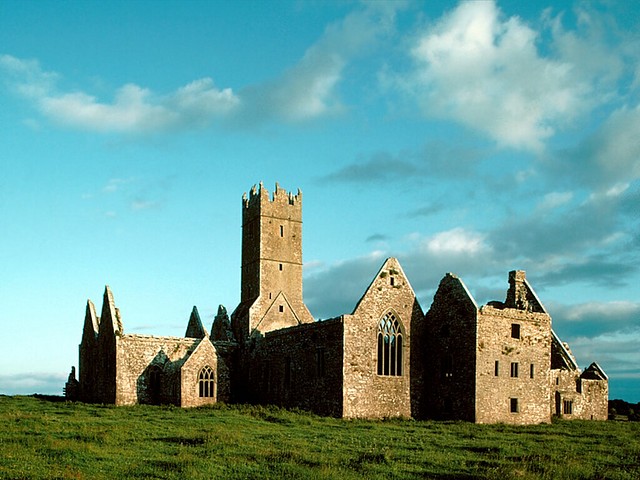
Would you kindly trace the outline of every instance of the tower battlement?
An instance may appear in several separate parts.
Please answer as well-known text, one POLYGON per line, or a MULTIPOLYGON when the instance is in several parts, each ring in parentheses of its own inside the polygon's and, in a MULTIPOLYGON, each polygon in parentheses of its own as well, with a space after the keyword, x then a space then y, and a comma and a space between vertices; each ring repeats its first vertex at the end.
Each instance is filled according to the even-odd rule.
POLYGON ((272 195, 261 181, 257 186, 253 186, 248 195, 244 193, 242 198, 243 204, 243 216, 247 215, 250 217, 261 212, 265 215, 276 216, 301 220, 302 193, 299 188, 296 194, 281 188, 277 181, 272 195))

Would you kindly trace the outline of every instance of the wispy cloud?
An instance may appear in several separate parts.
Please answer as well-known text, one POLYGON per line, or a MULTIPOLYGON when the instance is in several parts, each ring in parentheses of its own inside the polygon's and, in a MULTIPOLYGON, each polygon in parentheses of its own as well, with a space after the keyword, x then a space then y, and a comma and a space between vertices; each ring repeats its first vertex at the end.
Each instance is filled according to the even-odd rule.
POLYGON ((56 73, 44 71, 36 60, 22 60, 9 55, 1 55, 0 60, 0 67, 11 76, 15 90, 29 99, 44 116, 57 123, 74 128, 105 133, 119 133, 144 134, 204 125, 216 119, 227 115, 237 107, 240 101, 231 89, 218 89, 210 78, 197 80, 171 93, 163 95, 154 94, 149 90, 134 84, 127 84, 118 89, 111 101, 105 101, 85 92, 80 91, 68 92, 60 91, 57 85, 60 75, 56 73))
POLYGON ((385 151, 376 151, 319 178, 324 182, 358 183, 365 184, 369 183, 394 182, 408 183, 413 181, 426 179, 437 180, 445 178, 451 181, 462 181, 472 179, 484 156, 484 152, 459 145, 449 144, 439 141, 429 141, 421 148, 414 150, 404 150, 396 154, 385 151))
POLYGON ((205 127, 217 122, 228 125, 245 127, 270 121, 295 123, 340 113, 344 108, 337 88, 344 75, 344 70, 353 58, 374 47, 377 40, 392 28, 396 6, 374 5, 357 9, 344 18, 329 25, 318 41, 309 47, 299 62, 271 81, 247 87, 238 92, 230 88, 218 88, 211 77, 200 78, 169 93, 159 93, 132 83, 124 85, 116 90, 112 99, 103 99, 84 91, 65 91, 59 87, 61 74, 43 70, 38 61, 21 59, 6 54, 0 56, 0 69, 4 70, 14 91, 29 99, 40 113, 53 122, 72 128, 103 133, 150 134, 205 127))

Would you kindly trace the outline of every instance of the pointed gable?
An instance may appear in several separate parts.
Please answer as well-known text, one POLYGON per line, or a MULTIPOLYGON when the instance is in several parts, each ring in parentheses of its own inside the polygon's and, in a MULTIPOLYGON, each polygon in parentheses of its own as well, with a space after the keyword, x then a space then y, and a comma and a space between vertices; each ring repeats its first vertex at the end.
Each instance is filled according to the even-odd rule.
POLYGON ((298 325, 304 323, 297 314, 284 292, 280 291, 275 297, 268 306, 263 316, 256 325, 254 329, 251 333, 252 336, 258 332, 263 334, 271 331, 298 325))
POLYGON ((112 292, 108 284, 105 288, 103 299, 102 312, 99 325, 99 335, 121 335, 124 333, 119 311, 115 306, 115 304, 112 292))
POLYGON ((453 313, 457 312, 476 313, 478 309, 477 303, 462 280, 453 273, 447 273, 442 279, 435 294, 432 306, 430 310, 431 311, 437 308, 443 308, 453 313))
POLYGON ((180 369, 180 406, 187 407, 215 403, 218 398, 219 368, 218 355, 215 347, 211 342, 208 335, 200 340, 193 351, 184 362, 180 369), (207 395, 203 395, 200 380, 204 371, 209 372, 213 375, 212 382, 216 385, 209 390, 207 395))
POLYGON ((385 261, 356 305, 352 314, 356 313, 364 302, 366 298, 383 291, 394 291, 408 293, 415 299, 415 293, 398 260, 393 257, 388 257, 385 261))
POLYGON ((602 368, 595 362, 594 362, 582 373, 581 378, 589 380, 603 380, 607 381, 608 377, 602 368))
POLYGON ((217 341, 233 341, 233 335, 230 321, 229 316, 226 309, 223 305, 219 305, 218 312, 214 319, 211 330, 211 336, 212 340, 217 341))
POLYGON ((203 338, 207 336, 207 333, 202 323, 196 306, 194 306, 191 313, 185 335, 185 337, 192 338, 203 338))
POLYGON ((96 315, 95 306, 91 300, 87 300, 87 304, 83 329, 82 342, 84 345, 88 342, 93 343, 97 338, 99 330, 99 321, 96 315))

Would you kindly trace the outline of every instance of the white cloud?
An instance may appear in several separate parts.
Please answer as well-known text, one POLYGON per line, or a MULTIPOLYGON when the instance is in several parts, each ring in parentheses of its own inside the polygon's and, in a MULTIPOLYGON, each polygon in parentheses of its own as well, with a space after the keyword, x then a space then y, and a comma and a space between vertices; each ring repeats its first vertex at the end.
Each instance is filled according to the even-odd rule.
POLYGON ((211 78, 197 80, 166 95, 157 95, 149 90, 134 84, 127 84, 117 90, 112 102, 105 102, 83 91, 61 92, 55 87, 60 75, 43 71, 37 61, 19 59, 5 54, 0 59, 0 67, 11 75, 17 92, 30 99, 42 114, 55 122, 75 128, 106 133, 124 133, 137 134, 152 133, 195 126, 205 125, 219 118, 229 115, 241 101, 230 89, 217 89, 211 78))
POLYGON ((484 133, 503 146, 539 151, 543 148, 545 140, 555 133, 558 123, 571 119, 582 110, 586 94, 590 91, 588 83, 576 76, 570 63, 542 57, 535 48, 539 34, 517 17, 504 19, 494 2, 465 2, 443 17, 419 39, 412 52, 416 65, 412 87, 427 114, 455 120, 484 133))
POLYGON ((477 232, 471 231, 459 227, 447 231, 441 232, 433 236, 426 241, 426 247, 429 252, 435 255, 448 254, 477 254, 488 250, 488 246, 484 243, 485 236, 477 232))

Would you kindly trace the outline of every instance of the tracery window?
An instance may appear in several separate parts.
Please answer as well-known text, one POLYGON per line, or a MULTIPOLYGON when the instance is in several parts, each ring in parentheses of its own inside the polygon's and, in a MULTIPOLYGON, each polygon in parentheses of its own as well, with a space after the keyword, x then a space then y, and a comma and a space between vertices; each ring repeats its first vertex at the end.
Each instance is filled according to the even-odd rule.
POLYGON ((403 369, 403 341, 402 326, 400 322, 392 312, 389 312, 383 316, 378 325, 377 346, 377 371, 378 375, 391 376, 401 376, 403 369))
POLYGON ((212 369, 208 365, 203 367, 200 371, 198 379, 199 379, 199 397, 215 397, 214 384, 214 373, 212 369))

